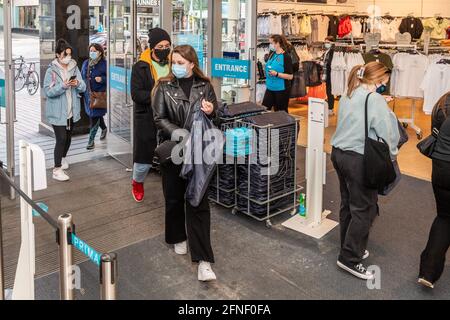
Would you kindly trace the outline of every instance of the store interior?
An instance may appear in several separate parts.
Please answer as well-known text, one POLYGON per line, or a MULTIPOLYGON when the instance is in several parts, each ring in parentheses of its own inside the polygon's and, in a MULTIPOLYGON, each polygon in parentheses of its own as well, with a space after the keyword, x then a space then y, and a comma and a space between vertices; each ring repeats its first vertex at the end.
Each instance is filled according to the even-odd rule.
MULTIPOLYGON (((431 180, 431 160, 420 154, 416 147, 417 142, 431 134, 431 111, 438 98, 435 97, 450 91, 450 79, 439 80, 433 67, 441 66, 446 74, 450 72, 448 61, 450 57, 450 0, 446 6, 441 0, 431 1, 416 0, 412 1, 358 1, 354 0, 344 1, 329 0, 325 3, 304 3, 284 1, 258 1, 258 40, 257 59, 264 68, 264 56, 268 51, 268 38, 270 34, 283 33, 294 46, 302 64, 306 83, 302 96, 291 99, 289 112, 302 117, 299 144, 306 147, 308 130, 308 97, 327 99, 324 80, 310 74, 311 67, 320 64, 325 53, 324 44, 325 37, 332 35, 335 39, 334 49, 340 56, 334 55, 332 67, 331 86, 335 100, 334 114, 329 115, 329 124, 325 134, 325 151, 331 153, 330 141, 336 129, 340 95, 345 95, 345 84, 348 73, 354 65, 371 61, 382 61, 394 72, 389 95, 395 99, 389 105, 404 124, 409 135, 409 142, 401 149, 398 160, 402 173, 424 180, 431 180), (430 87, 434 84, 439 87, 438 92, 431 92, 430 87), (407 31, 412 36, 404 38, 407 31), (347 27, 341 27, 348 19, 347 27)), ((260 72, 257 76, 256 101, 261 102, 265 90, 264 77, 260 72)))

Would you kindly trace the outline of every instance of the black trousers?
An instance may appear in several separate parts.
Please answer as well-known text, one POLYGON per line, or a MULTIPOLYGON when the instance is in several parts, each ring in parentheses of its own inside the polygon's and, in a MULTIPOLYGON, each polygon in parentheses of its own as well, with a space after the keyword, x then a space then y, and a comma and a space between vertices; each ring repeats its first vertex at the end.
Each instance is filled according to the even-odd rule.
POLYGON ((288 109, 290 97, 290 89, 286 89, 288 90, 280 91, 274 91, 266 90, 266 91, 262 104, 270 110, 270 109, 274 108, 275 111, 284 111, 288 112, 288 109))
POLYGON ((445 267, 446 254, 450 246, 450 162, 438 160, 433 160, 433 164, 432 183, 436 201, 437 209, 437 215, 432 226, 426 248, 421 255, 420 276, 434 283, 440 279, 445 267))
POLYGON ((167 244, 176 244, 188 240, 192 261, 197 262, 203 261, 207 262, 214 263, 214 256, 211 244, 210 230, 211 228, 211 214, 208 199, 206 194, 199 207, 192 207, 189 203, 185 201, 185 195, 187 182, 183 179, 179 177, 181 169, 181 165, 174 165, 170 160, 168 164, 161 165, 161 169, 163 185, 163 191, 165 199, 166 211, 165 235, 167 244))
POLYGON ((335 97, 334 96, 332 93, 331 72, 330 74, 327 74, 326 85, 326 89, 327 99, 329 110, 334 110, 335 97))
POLYGON ((67 120, 67 126, 57 126, 53 125, 54 132, 56 140, 54 151, 54 156, 55 168, 60 168, 62 159, 66 157, 70 147, 72 139, 72 134, 74 125, 73 118, 67 120))
POLYGON ((352 265, 360 263, 367 247, 370 229, 378 213, 378 194, 377 190, 367 188, 364 184, 363 156, 354 152, 348 151, 343 151, 334 147, 331 158, 338 175, 340 184, 341 199, 340 216, 341 244, 341 250, 339 260, 352 265))
POLYGON ((90 128, 91 130, 98 124, 101 129, 104 130, 107 128, 105 122, 103 115, 102 117, 94 117, 90 118, 90 128))

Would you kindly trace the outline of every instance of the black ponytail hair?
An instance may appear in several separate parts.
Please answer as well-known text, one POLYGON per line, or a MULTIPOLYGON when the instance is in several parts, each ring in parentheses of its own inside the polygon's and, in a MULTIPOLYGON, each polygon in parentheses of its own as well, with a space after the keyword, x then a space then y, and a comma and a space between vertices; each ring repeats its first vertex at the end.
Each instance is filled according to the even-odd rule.
POLYGON ((59 55, 64 52, 68 49, 71 49, 73 52, 73 49, 67 41, 63 39, 58 39, 56 45, 55 50, 55 54, 59 55))

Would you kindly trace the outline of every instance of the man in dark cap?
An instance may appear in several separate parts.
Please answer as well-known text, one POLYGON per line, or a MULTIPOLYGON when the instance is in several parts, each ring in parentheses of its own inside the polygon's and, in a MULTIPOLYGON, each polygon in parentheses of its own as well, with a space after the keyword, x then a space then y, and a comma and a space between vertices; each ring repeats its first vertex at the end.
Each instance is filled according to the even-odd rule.
POLYGON ((134 199, 138 202, 142 202, 144 198, 144 181, 153 163, 154 151, 157 145, 157 131, 154 123, 151 102, 151 93, 158 79, 165 77, 169 74, 169 55, 171 51, 171 39, 169 35, 165 30, 158 28, 149 29, 149 48, 142 53, 138 62, 133 66, 131 78, 131 94, 135 105, 134 110, 134 165, 133 170, 132 193, 134 199))

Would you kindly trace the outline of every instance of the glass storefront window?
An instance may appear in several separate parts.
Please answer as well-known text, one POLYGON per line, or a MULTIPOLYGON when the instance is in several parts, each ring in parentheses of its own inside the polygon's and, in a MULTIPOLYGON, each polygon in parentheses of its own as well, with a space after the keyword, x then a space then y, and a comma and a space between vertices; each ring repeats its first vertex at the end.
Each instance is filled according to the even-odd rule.
POLYGON ((199 57, 200 66, 205 72, 207 69, 207 43, 208 41, 207 36, 208 0, 173 0, 173 25, 172 36, 174 45, 191 44, 195 49, 199 57))

